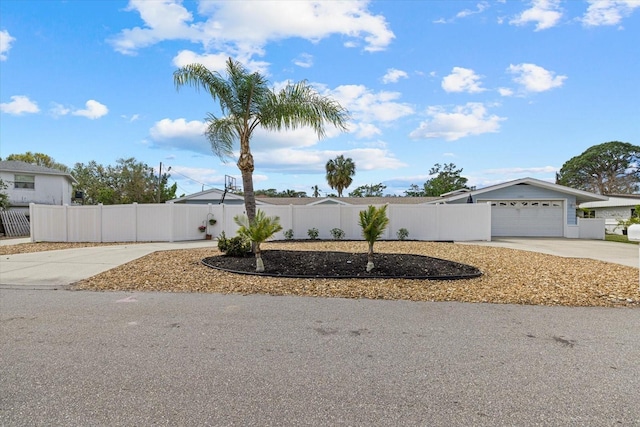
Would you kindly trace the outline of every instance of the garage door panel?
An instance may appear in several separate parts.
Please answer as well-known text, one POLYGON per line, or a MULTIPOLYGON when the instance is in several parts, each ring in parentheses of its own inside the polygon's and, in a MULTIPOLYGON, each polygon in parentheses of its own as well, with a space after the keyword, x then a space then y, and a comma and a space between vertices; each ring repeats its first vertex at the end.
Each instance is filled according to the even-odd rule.
POLYGON ((511 201, 492 202, 492 235, 497 237, 504 236, 547 237, 562 237, 564 234, 564 214, 563 203, 556 201, 551 202, 545 201, 511 201))

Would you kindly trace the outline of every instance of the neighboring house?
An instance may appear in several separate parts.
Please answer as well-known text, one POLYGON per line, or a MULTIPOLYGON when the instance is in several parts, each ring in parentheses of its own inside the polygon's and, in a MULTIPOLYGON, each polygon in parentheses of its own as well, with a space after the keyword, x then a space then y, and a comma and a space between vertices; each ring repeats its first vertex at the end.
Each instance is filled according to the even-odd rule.
POLYGON ((619 220, 627 220, 632 216, 640 213, 636 211, 635 207, 640 204, 640 195, 636 194, 632 195, 609 195, 608 200, 604 201, 587 202, 579 204, 580 212, 578 213, 583 215, 587 218, 605 218, 605 226, 608 233, 622 234, 626 233, 626 229, 622 226, 618 226, 619 220))
POLYGON ((244 197, 229 192, 225 192, 224 190, 214 189, 210 189, 168 201, 168 203, 197 204, 219 204, 223 202, 231 205, 244 204, 244 197))
MULTIPOLYGON (((294 197, 263 197, 259 196, 255 198, 257 207, 264 205, 317 205, 332 204, 355 205, 381 205, 386 203, 395 204, 420 204, 440 198, 434 197, 325 197, 302 197, 298 198, 294 197)), ((225 195, 223 190, 217 189, 210 189, 168 201, 174 203, 197 204, 220 204, 224 198, 224 203, 232 205, 239 204, 244 204, 244 197, 239 195, 228 192, 225 195)))
POLYGON ((545 237, 579 237, 578 219, 576 213, 577 206, 590 202, 607 202, 608 197, 563 186, 531 178, 523 178, 475 190, 460 190, 445 194, 438 200, 429 203, 490 203, 492 207, 491 218, 492 237, 514 237, 518 236, 545 237))
POLYGON ((29 204, 32 203, 50 205, 70 205, 72 200, 73 184, 77 182, 70 174, 56 169, 39 166, 19 161, 0 161, 0 178, 8 187, 4 190, 8 196, 11 210, 22 211, 28 214, 29 204))

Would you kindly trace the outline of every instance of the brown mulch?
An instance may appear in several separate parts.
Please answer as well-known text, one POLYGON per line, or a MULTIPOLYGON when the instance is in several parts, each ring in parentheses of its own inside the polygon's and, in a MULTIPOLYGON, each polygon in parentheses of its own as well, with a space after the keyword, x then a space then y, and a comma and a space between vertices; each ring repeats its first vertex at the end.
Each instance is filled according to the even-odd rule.
MULTIPOLYGON (((442 259, 478 268, 483 273, 479 278, 455 280, 390 279, 386 278, 336 279, 266 277, 235 274, 210 268, 202 264, 203 258, 222 257, 213 241, 210 248, 177 250, 156 252, 77 283, 75 289, 97 290, 185 292, 195 292, 286 295, 426 301, 451 301, 539 305, 640 307, 640 297, 637 268, 587 259, 566 258, 532 252, 495 247, 448 243, 418 242, 382 242, 375 244, 376 258, 387 254, 405 254, 442 259)), ((334 251, 348 253, 366 253, 366 242, 325 242, 295 241, 291 242, 269 242, 262 245, 265 253, 265 269, 271 268, 266 254, 271 250, 296 251, 297 258, 302 259, 302 251, 334 251)), ((27 243, 31 249, 61 249, 56 243, 27 243)), ((0 254, 5 254, 9 246, 0 246, 0 254)), ((247 258, 253 269, 254 260, 247 258)), ((366 263, 359 266, 364 272, 366 263)), ((23 247, 23 252, 34 252, 23 247)))
MULTIPOLYGON (((375 268, 368 273, 365 267, 368 261, 367 253, 360 252, 316 251, 269 250, 262 254, 265 271, 258 274, 266 276, 305 278, 357 278, 448 279, 448 280, 477 277, 481 275, 480 270, 474 267, 446 260, 412 254, 386 253, 375 254, 374 259, 375 268)), ((255 257, 251 256, 244 257, 214 256, 203 259, 203 264, 210 267, 241 274, 255 274, 256 264, 255 257)))

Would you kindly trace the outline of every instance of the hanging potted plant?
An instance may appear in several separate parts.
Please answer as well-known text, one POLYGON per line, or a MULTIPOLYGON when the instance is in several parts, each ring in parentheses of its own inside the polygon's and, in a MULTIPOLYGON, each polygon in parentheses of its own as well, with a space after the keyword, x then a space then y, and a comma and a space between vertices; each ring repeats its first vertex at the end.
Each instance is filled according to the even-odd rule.
POLYGON ((210 226, 211 225, 215 225, 217 222, 217 220, 213 218, 211 218, 208 221, 210 226))
POLYGON ((205 225, 202 225, 198 226, 198 228, 200 232, 204 232, 206 231, 206 227, 205 225))

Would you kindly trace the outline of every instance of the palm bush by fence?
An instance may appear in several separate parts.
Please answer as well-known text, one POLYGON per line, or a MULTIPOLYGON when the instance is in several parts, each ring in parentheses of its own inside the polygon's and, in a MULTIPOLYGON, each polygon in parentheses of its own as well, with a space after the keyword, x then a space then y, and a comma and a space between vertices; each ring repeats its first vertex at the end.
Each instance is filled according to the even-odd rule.
MULTIPOLYGON (((227 236, 235 236, 239 227, 234 221, 234 217, 245 213, 242 205, 194 205, 166 203, 168 204, 71 206, 30 205, 30 213, 32 241, 85 242, 176 241, 199 240, 205 238, 198 228, 211 213, 217 220, 217 224, 208 226, 210 233, 217 237, 223 230, 227 236)), ((400 205, 388 204, 387 215, 390 221, 380 240, 396 240, 398 230, 404 228, 410 232, 412 240, 470 241, 491 239, 491 207, 487 204, 434 205, 400 205)), ((320 239, 334 239, 330 231, 337 228, 343 230, 345 240, 363 240, 362 231, 358 224, 359 214, 366 207, 337 205, 315 206, 260 206, 267 216, 279 216, 283 230, 274 235, 273 239, 285 239, 285 231, 292 230, 295 239, 306 239, 308 230, 314 228, 318 229, 320 239)))

